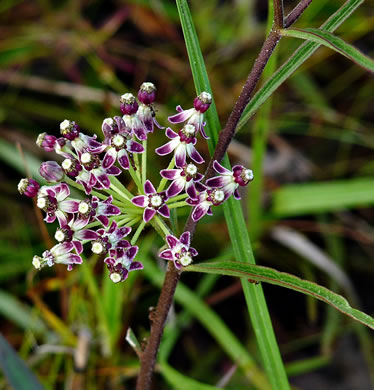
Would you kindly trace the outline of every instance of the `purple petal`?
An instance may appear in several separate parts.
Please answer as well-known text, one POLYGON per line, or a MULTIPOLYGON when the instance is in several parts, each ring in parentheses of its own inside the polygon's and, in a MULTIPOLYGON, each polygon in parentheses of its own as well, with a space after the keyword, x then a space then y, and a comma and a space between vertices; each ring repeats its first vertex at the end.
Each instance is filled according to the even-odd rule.
POLYGON ((98 209, 98 213, 101 215, 110 216, 115 215, 119 215, 121 214, 121 210, 117 207, 111 204, 102 203, 99 207, 98 209))
POLYGON ((194 257, 198 255, 198 253, 196 249, 191 247, 190 249, 189 247, 190 254, 194 257))
POLYGON ((135 205, 143 208, 147 206, 148 204, 148 199, 147 197, 143 195, 138 195, 140 196, 136 196, 131 199, 131 202, 135 205))
POLYGON ((58 207, 60 210, 69 213, 74 213, 78 212, 79 202, 80 201, 72 200, 66 200, 59 202, 58 207))
POLYGON ((182 269, 182 265, 181 264, 178 260, 174 260, 174 265, 178 270, 182 269))
POLYGON ((65 243, 58 244, 54 246, 51 250, 54 255, 59 256, 70 252, 74 247, 73 243, 71 242, 63 242, 65 243))
POLYGON ((130 139, 127 143, 127 150, 132 153, 143 153, 144 151, 144 147, 139 143, 135 141, 131 140, 130 139))
POLYGON ((191 179, 191 181, 187 183, 186 187, 186 191, 190 198, 193 199, 197 199, 198 197, 195 186, 194 182, 191 179))
POLYGON ((117 158, 119 163, 123 169, 129 169, 130 165, 127 153, 128 152, 124 149, 122 149, 122 150, 118 152, 117 158))
POLYGON ((95 240, 99 238, 99 236, 95 231, 88 229, 84 229, 86 230, 82 230, 75 232, 74 237, 75 238, 76 238, 83 241, 90 240, 95 240))
POLYGON ((124 240, 122 240, 117 243, 117 247, 122 248, 127 248, 131 246, 132 245, 128 242, 130 241, 124 240))
POLYGON ((187 146, 187 150, 188 154, 192 160, 198 164, 202 164, 205 161, 192 144, 188 144, 187 146))
POLYGON ((212 214, 213 216, 212 209, 209 205, 207 212, 207 215, 212 216, 212 214))
POLYGON ((176 123, 180 123, 186 121, 192 114, 194 110, 194 108, 190 108, 192 109, 185 110, 176 114, 172 116, 168 117, 169 122, 174 124, 176 123))
POLYGON ((170 211, 167 205, 165 204, 161 206, 157 211, 159 214, 166 218, 169 218, 170 216, 170 211))
POLYGON ((146 140, 147 138, 146 132, 144 128, 142 127, 137 127, 133 129, 135 134, 138 139, 142 141, 142 140, 146 140))
POLYGON ((83 246, 81 242, 79 241, 75 241, 76 240, 72 241, 72 242, 77 253, 80 254, 83 252, 83 246))
POLYGON ((210 187, 215 188, 219 188, 223 186, 224 184, 224 178, 221 176, 217 176, 212 178, 211 178, 206 181, 206 184, 210 187))
POLYGON ((70 191, 68 186, 66 183, 62 183, 60 184, 53 187, 53 188, 55 192, 57 201, 61 201, 63 200, 70 195, 70 191))
POLYGON ((179 243, 179 241, 175 236, 171 235, 167 235, 166 238, 167 243, 170 249, 173 250, 179 243))
POLYGON ((107 216, 103 215, 99 215, 98 217, 97 215, 97 220, 99 220, 104 226, 108 226, 109 224, 109 218, 107 216))
POLYGON ((175 162, 176 166, 181 168, 182 167, 185 165, 186 161, 186 145, 183 143, 179 145, 178 146, 175 151, 175 162))
POLYGON ((169 127, 168 127, 165 132, 166 136, 170 139, 173 139, 178 137, 178 134, 175 132, 169 127))
POLYGON ((176 146, 175 140, 172 140, 162 146, 155 149, 155 151, 158 155, 162 156, 166 155, 170 153, 174 150, 177 145, 176 146))
POLYGON ((55 213, 55 217, 57 217, 60 227, 62 227, 66 225, 67 223, 67 218, 65 214, 62 211, 58 210, 55 213))
POLYGON ((91 188, 96 184, 97 180, 96 176, 91 172, 89 176, 88 188, 89 187, 91 188))
POLYGON ((230 171, 224 167, 216 160, 214 160, 213 165, 214 170, 218 173, 223 175, 226 174, 231 174, 231 171, 230 171))
POLYGON ((156 190, 153 185, 149 180, 146 180, 145 184, 144 185, 144 190, 147 195, 154 194, 156 193, 156 190))
POLYGON ((209 138, 206 133, 204 128, 206 123, 205 122, 201 124, 200 128, 200 132, 203 138, 208 139, 209 139, 209 138))
POLYGON ((126 255, 128 259, 132 261, 135 257, 138 251, 138 247, 137 246, 133 246, 131 247, 126 251, 126 255))
POLYGON ((199 220, 207 213, 208 210, 209 209, 201 204, 200 204, 196 206, 193 211, 192 216, 193 221, 196 222, 199 220))
POLYGON ((115 235, 117 239, 120 239, 127 236, 131 231, 132 230, 131 227, 128 227, 126 226, 119 229, 115 232, 115 235))
POLYGON ((133 262, 130 266, 129 271, 138 270, 143 269, 144 267, 142 263, 138 262, 133 262))
POLYGON ((117 176, 122 173, 121 169, 115 166, 112 166, 106 170, 106 172, 108 175, 112 175, 117 176))
POLYGON ((115 149, 116 148, 111 147, 106 153, 102 162, 102 167, 105 169, 107 169, 111 167, 114 163, 116 159, 117 153, 115 149))
POLYGON ((110 182, 110 181, 107 175, 106 174, 102 174, 98 176, 97 175, 97 179, 100 184, 105 188, 109 188, 111 183, 110 182))
POLYGON ((174 197, 174 196, 178 195, 182 191, 184 187, 184 183, 178 180, 174 180, 176 181, 173 181, 167 190, 167 194, 168 198, 174 197))
POLYGON ((235 189, 234 194, 234 198, 238 200, 242 199, 241 198, 241 197, 237 189, 235 189))
POLYGON ((163 178, 170 180, 174 180, 180 176, 180 169, 163 169, 165 170, 161 170, 160 173, 163 178))
POLYGON ((63 255, 58 257, 57 261, 55 262, 62 264, 67 264, 65 265, 72 264, 81 264, 82 262, 82 258, 78 255, 70 253, 63 255))
POLYGON ((156 213, 155 209, 147 208, 144 210, 143 217, 144 222, 148 223, 154 216, 156 213))
POLYGON ((180 242, 184 245, 188 247, 190 246, 190 233, 191 232, 187 231, 183 233, 182 234, 180 237, 180 242))
POLYGON ((172 251, 169 249, 167 249, 163 251, 159 254, 159 258, 160 257, 166 260, 173 260, 174 257, 172 251))

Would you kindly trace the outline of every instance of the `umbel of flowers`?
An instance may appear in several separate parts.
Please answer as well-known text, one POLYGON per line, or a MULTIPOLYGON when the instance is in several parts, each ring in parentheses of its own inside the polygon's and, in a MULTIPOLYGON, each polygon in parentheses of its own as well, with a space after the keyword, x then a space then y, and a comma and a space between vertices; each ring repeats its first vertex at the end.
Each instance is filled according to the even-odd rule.
POLYGON ((120 97, 120 110, 124 114, 102 120, 102 137, 85 135, 74 121, 66 119, 60 123, 60 137, 41 133, 36 140, 37 145, 48 152, 54 152, 59 156, 58 161, 48 161, 41 164, 39 172, 48 184, 41 186, 35 179, 27 178, 21 180, 18 186, 19 193, 35 199, 36 204, 45 214, 45 223, 57 223, 55 235, 56 245, 33 258, 32 263, 37 270, 56 264, 65 264, 70 271, 75 264, 82 263, 82 254, 86 243, 92 252, 103 257, 112 281, 116 283, 126 280, 130 271, 142 269, 143 264, 135 259, 139 248, 135 245, 146 224, 150 224, 163 235, 166 245, 160 252, 160 258, 172 261, 177 269, 187 266, 198 253, 190 244, 190 233, 185 231, 178 239, 173 235, 168 223, 171 208, 192 207, 192 219, 197 221, 207 214, 212 215, 212 206, 219 206, 231 196, 240 199, 237 187, 247 185, 253 178, 252 171, 236 164, 230 172, 216 161, 213 166, 218 176, 211 178, 204 183, 204 176, 198 171, 204 160, 197 149, 199 135, 206 139, 204 114, 210 107, 212 99, 209 93, 203 92, 195 98, 192 108, 184 110, 178 105, 176 114, 167 118, 171 124, 179 127, 174 130, 167 126, 165 133, 169 141, 154 151, 161 156, 170 155, 171 161, 166 169, 161 170, 159 185, 154 187, 157 178, 147 179, 147 138, 153 133, 155 128, 164 129, 156 120, 154 106, 157 88, 148 81, 141 85, 137 98, 129 92, 120 97), (122 174, 128 174, 135 184, 137 193, 130 192, 117 177, 122 174))

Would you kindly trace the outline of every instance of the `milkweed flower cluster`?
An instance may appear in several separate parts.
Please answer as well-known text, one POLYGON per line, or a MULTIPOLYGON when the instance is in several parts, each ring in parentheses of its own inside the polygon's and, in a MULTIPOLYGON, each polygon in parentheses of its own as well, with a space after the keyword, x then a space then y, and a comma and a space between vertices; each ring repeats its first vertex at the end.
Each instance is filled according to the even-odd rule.
POLYGON ((168 168, 160 171, 161 181, 156 188, 147 177, 147 139, 156 129, 164 129, 155 118, 154 104, 156 97, 156 87, 148 81, 141 85, 137 98, 129 92, 120 97, 120 115, 102 120, 102 138, 84 134, 76 122, 66 119, 60 123, 60 137, 43 133, 38 136, 36 144, 47 152, 55 152, 62 161, 48 161, 41 164, 39 172, 48 184, 41 186, 35 179, 27 178, 21 180, 18 186, 19 193, 36 200, 36 206, 45 213, 45 223, 59 222, 54 237, 57 242, 52 248, 33 258, 32 264, 38 270, 56 264, 66 264, 69 271, 77 264, 81 264, 84 245, 89 244, 92 253, 103 256, 111 280, 116 283, 126 280, 129 272, 142 269, 144 265, 135 258, 139 248, 135 244, 145 226, 149 223, 158 231, 163 233, 168 249, 161 249, 159 256, 166 260, 172 261, 177 269, 187 266, 198 253, 190 244, 190 232, 184 232, 179 239, 172 234, 167 221, 170 217, 170 209, 192 206, 192 219, 197 221, 207 214, 212 215, 212 206, 219 206, 232 195, 239 200, 238 187, 247 185, 253 178, 252 171, 236 164, 230 172, 216 161, 213 166, 218 176, 211 178, 204 183, 204 176, 199 171, 199 166, 205 162, 196 147, 200 135, 206 139, 204 114, 210 107, 212 101, 210 93, 204 92, 195 98, 192 108, 184 110, 178 105, 176 114, 168 118, 170 124, 180 127, 174 131, 168 126, 164 132, 169 141, 154 150, 158 156, 172 155, 168 168), (135 183, 137 193, 130 192, 117 177, 126 172, 135 183))

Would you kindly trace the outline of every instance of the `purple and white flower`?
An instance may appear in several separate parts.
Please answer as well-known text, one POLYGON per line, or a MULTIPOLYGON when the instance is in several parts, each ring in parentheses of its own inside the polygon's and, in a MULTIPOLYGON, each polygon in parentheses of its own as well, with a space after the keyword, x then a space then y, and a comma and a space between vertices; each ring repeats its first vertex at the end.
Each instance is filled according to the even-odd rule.
POLYGON ((183 110, 180 105, 176 107, 178 114, 168 117, 169 122, 174 124, 184 122, 188 120, 187 124, 192 125, 198 130, 205 139, 209 139, 208 138, 204 130, 205 123, 204 122, 204 114, 208 109, 211 105, 212 99, 211 95, 207 92, 203 92, 194 99, 194 108, 183 110))
POLYGON ((215 188, 216 189, 208 189, 200 193, 197 200, 191 199, 190 198, 185 201, 191 206, 195 206, 192 215, 192 219, 196 222, 202 218, 205 214, 212 215, 211 206, 217 206, 221 204, 225 201, 225 194, 223 190, 215 188))
POLYGON ((40 188, 40 184, 33 179, 29 178, 24 178, 22 179, 21 179, 18 185, 18 190, 22 196, 23 195, 24 195, 31 198, 35 197, 38 193, 40 188))
POLYGON ((137 115, 143 123, 147 133, 153 133, 155 124, 159 129, 164 129, 157 121, 155 117, 155 112, 153 106, 156 96, 156 88, 154 84, 150 82, 144 82, 141 86, 138 92, 138 98, 141 103, 137 111, 137 115))
POLYGON ((223 190, 225 194, 225 200, 233 194, 236 199, 241 199, 237 189, 240 186, 246 186, 254 178, 252 170, 248 169, 241 165, 235 165, 231 171, 225 168, 215 160, 213 163, 213 167, 216 172, 221 175, 206 180, 206 184, 210 187, 215 188, 219 188, 223 190))
POLYGON ((197 167, 193 164, 189 163, 180 168, 176 169, 167 169, 161 170, 160 174, 164 178, 169 180, 173 180, 166 192, 169 199, 170 198, 180 194, 184 189, 189 196, 189 197, 193 199, 197 199, 198 195, 197 194, 196 185, 199 186, 197 190, 202 191, 206 188, 199 182, 202 180, 203 176, 202 174, 198 173, 197 167))
POLYGON ((37 198, 37 206, 46 212, 46 217, 44 220, 48 223, 54 222, 57 218, 61 227, 67 225, 68 219, 67 220, 68 214, 78 213, 79 204, 79 200, 71 199, 67 199, 70 194, 70 190, 66 183, 62 183, 52 186, 45 186, 41 187, 38 193, 37 198))
POLYGON ((49 250, 43 251, 42 257, 38 256, 34 256, 32 263, 35 268, 39 270, 44 267, 47 266, 51 267, 55 264, 64 264, 68 266, 67 268, 70 272, 74 264, 82 264, 82 259, 78 254, 71 253, 74 248, 73 242, 64 242, 56 245, 49 250))
POLYGON ((115 283, 121 282, 127 279, 129 271, 144 269, 142 263, 137 261, 133 261, 138 251, 138 246, 129 246, 125 248, 119 247, 115 249, 111 249, 109 252, 110 256, 104 260, 110 273, 110 279, 115 283))
POLYGON ((136 114, 139 106, 136 100, 135 96, 130 93, 125 93, 127 94, 122 95, 120 99, 121 104, 120 107, 123 114, 123 120, 126 126, 132 134, 130 135, 135 135, 138 139, 142 141, 147 139, 146 131, 144 125, 136 114))
POLYGON ((146 195, 141 195, 133 197, 131 200, 133 204, 139 207, 144 208, 143 217, 144 222, 149 222, 154 216, 157 213, 166 218, 170 218, 170 211, 165 202, 168 198, 165 191, 158 193, 152 184, 148 179, 144 185, 144 191, 146 195))
POLYGON ((111 139, 111 144, 112 148, 107 151, 112 150, 113 159, 117 159, 122 168, 127 170, 130 166, 129 154, 136 153, 144 153, 144 147, 139 143, 131 139, 127 139, 124 135, 120 134, 115 134, 111 139))
POLYGON ((175 159, 175 163, 177 167, 182 168, 186 163, 186 153, 196 164, 201 164, 205 161, 200 154, 199 154, 194 145, 196 144, 196 128, 192 125, 187 124, 180 130, 178 134, 174 132, 171 128, 166 128, 166 136, 172 140, 160 147, 156 149, 156 153, 161 156, 169 154, 174 151, 175 159))
POLYGON ((166 260, 173 261, 176 268, 179 269, 192 263, 193 259, 191 259, 199 254, 194 248, 190 247, 190 232, 187 231, 182 234, 179 239, 172 235, 166 235, 166 241, 169 247, 169 248, 162 251, 159 255, 162 258, 166 260))

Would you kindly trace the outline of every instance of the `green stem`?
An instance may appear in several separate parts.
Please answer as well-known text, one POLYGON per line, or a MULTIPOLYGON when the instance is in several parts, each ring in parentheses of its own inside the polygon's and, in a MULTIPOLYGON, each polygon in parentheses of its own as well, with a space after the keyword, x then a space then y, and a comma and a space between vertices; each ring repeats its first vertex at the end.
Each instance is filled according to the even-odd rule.
MULTIPOLYGON (((156 225, 159 227, 165 236, 168 235, 172 234, 172 233, 168 227, 162 219, 157 215, 152 219, 152 221, 154 220, 156 225)), ((158 231, 157 229, 154 230, 158 231)), ((155 227, 153 224, 152 225, 155 227)))
MULTIPOLYGON (((162 180, 160 182, 159 186, 157 190, 157 192, 161 192, 164 188, 168 180, 169 179, 162 178, 162 180)), ((167 168, 169 171, 169 169, 173 169, 175 165, 175 158, 173 157, 169 164, 167 168)))
POLYGON ((168 200, 166 203, 168 203, 168 207, 169 205, 170 204, 176 202, 180 200, 185 199, 189 196, 185 193, 186 194, 182 194, 169 199, 168 200))
POLYGON ((144 140, 143 143, 144 152, 142 154, 142 180, 143 186, 146 180, 147 166, 147 140, 144 140))
POLYGON ((137 153, 135 153, 134 155, 133 153, 134 159, 134 160, 136 168, 136 175, 140 182, 141 180, 141 173, 139 161, 139 157, 137 153))
POLYGON ((130 162, 129 172, 138 189, 139 193, 144 194, 144 191, 143 186, 140 180, 140 179, 134 169, 131 163, 130 162))
POLYGON ((168 205, 169 210, 170 209, 177 208, 181 207, 188 206, 188 203, 184 202, 186 201, 182 201, 180 202, 176 202, 168 205))
POLYGON ((115 186, 121 190, 127 197, 128 199, 132 199, 134 195, 129 191, 117 177, 113 176, 111 176, 110 179, 111 183, 115 184, 115 186))
POLYGON ((131 245, 134 245, 139 237, 145 226, 146 223, 143 219, 142 221, 139 225, 131 241, 131 245))

